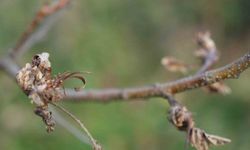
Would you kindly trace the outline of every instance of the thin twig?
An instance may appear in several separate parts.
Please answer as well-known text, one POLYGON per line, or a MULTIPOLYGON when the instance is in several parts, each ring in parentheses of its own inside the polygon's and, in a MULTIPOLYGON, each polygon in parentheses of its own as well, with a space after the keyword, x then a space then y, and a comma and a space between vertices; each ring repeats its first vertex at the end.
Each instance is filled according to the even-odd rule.
POLYGON ((10 56, 15 59, 20 56, 26 51, 30 49, 33 45, 41 40, 47 33, 52 26, 56 21, 60 13, 70 2, 70 0, 59 0, 50 5, 46 4, 43 5, 34 18, 30 24, 18 40, 14 47, 10 52, 10 56))
POLYGON ((17 64, 13 59, 6 55, 5 57, 0 60, 0 70, 2 70, 11 78, 15 79, 15 77, 20 68, 17 64))
POLYGON ((53 107, 49 107, 49 108, 52 112, 53 116, 53 118, 56 122, 67 130, 78 139, 82 142, 86 144, 92 145, 91 144, 91 142, 90 142, 88 137, 84 134, 81 133, 81 130, 80 130, 73 125, 67 120, 58 112, 53 107))
POLYGON ((57 108, 64 112, 75 121, 76 121, 86 134, 91 142, 95 150, 99 150, 100 149, 100 145, 97 144, 97 141, 96 141, 88 130, 83 123, 84 122, 82 122, 75 116, 66 109, 63 107, 55 103, 51 102, 49 103, 51 104, 57 108))
POLYGON ((199 47, 199 48, 196 53, 203 52, 203 54, 198 56, 201 58, 203 63, 202 67, 198 70, 196 74, 200 74, 210 69, 217 61, 219 57, 218 58, 218 54, 216 46, 213 40, 211 39, 210 34, 209 32, 199 32, 197 36, 197 44, 199 47))

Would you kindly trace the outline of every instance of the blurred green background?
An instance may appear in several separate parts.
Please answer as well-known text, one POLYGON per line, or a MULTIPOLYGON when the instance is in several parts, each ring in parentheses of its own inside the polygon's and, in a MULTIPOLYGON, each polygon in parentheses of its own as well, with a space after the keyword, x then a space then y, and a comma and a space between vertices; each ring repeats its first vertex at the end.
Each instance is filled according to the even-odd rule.
MULTIPOLYGON (((167 55, 171 55, 191 64, 201 63, 192 55, 196 47, 194 37, 197 32, 203 30, 210 30, 220 52, 220 60, 217 66, 221 66, 243 55, 250 48, 250 30, 249 26, 250 20, 250 0, 223 0, 219 1, 201 0, 188 1, 180 0, 74 0, 60 18, 44 40, 34 46, 18 63, 23 66, 34 54, 46 51, 50 53, 54 74, 66 71, 89 71, 93 73, 86 76, 87 82, 87 88, 124 87, 170 81, 181 77, 184 75, 167 72, 160 64, 161 58, 167 55)), ((66 107, 83 121, 97 140, 108 150, 151 150, 155 149, 162 150, 184 149, 185 141, 184 133, 177 131, 166 119, 166 113, 169 107, 163 99, 152 98, 147 101, 127 102, 114 102, 106 104, 94 103, 62 103, 66 107)), ((176 95, 194 114, 197 126, 203 128, 208 132, 231 138, 233 143, 224 146, 211 149, 232 150, 249 150, 250 146, 250 100, 249 91, 250 71, 245 71, 238 80, 229 80, 225 82, 232 87, 232 93, 228 95, 209 94, 199 89, 176 95)), ((31 150, 58 149, 62 150, 75 149, 91 149, 91 147, 82 143, 63 128, 58 125, 54 133, 47 134, 41 119, 33 114, 33 107, 26 96, 20 91, 15 82, 0 71, 0 94, 1 98, 0 109, 0 150, 31 150)), ((35 13, 45 1, 23 0, 0 0, 0 55, 5 54, 14 44, 32 19, 35 13)), ((73 81, 67 83, 70 88, 79 83, 73 81)))

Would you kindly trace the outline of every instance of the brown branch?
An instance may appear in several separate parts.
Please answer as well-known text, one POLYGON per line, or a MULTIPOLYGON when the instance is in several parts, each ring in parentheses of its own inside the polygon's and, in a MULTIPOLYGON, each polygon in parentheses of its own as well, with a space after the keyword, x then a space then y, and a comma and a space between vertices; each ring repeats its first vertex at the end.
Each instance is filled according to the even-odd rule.
MULTIPOLYGON (((105 102, 110 102, 116 100, 124 100, 133 99, 138 100, 140 98, 161 97, 161 90, 165 92, 174 94, 185 91, 191 89, 202 87, 207 85, 211 85, 213 83, 227 79, 236 78, 240 75, 240 73, 247 69, 250 65, 250 52, 249 52, 243 56, 230 64, 215 70, 208 71, 204 73, 193 76, 183 78, 175 81, 154 85, 150 85, 141 87, 121 88, 116 88, 94 89, 88 89, 90 90, 85 89, 81 91, 76 91, 73 89, 66 89, 66 96, 64 97, 64 101, 82 101, 105 102)), ((9 58, 4 58, 0 63, 0 68, 10 75, 10 77, 15 78, 16 73, 18 72, 19 68, 13 60, 9 58)))
POLYGON ((15 59, 16 58, 20 56, 23 53, 31 48, 32 46, 43 38, 51 27, 55 22, 58 15, 70 2, 70 0, 58 0, 58 1, 49 5, 48 4, 44 4, 38 12, 30 24, 27 28, 23 33, 15 45, 13 49, 11 49, 10 54, 11 57, 15 59))
POLYGON ((188 90, 210 85, 213 83, 227 79, 237 79, 242 72, 247 69, 250 65, 250 52, 249 52, 237 60, 223 67, 196 75, 187 77, 174 81, 155 85, 139 87, 125 88, 124 89, 120 88, 106 89, 84 90, 77 92, 71 89, 66 89, 66 96, 64 97, 65 101, 82 101, 105 102, 109 102, 113 100, 125 100, 142 98, 159 97, 161 96, 162 91, 173 94, 179 93, 188 90))

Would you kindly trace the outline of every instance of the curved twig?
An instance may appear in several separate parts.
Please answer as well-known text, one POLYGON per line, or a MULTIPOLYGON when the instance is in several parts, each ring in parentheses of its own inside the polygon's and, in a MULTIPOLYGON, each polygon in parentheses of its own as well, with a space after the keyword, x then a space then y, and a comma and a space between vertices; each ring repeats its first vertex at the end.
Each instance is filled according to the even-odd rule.
POLYGON ((93 137, 86 127, 85 126, 82 121, 81 121, 74 115, 68 111, 68 110, 61 106, 55 103, 51 102, 49 103, 51 104, 57 108, 64 112, 71 118, 78 123, 81 128, 86 134, 92 144, 92 145, 94 149, 95 150, 99 150, 103 149, 101 147, 93 137))
POLYGON ((27 28, 20 37, 15 45, 11 50, 9 54, 14 59, 21 56, 25 51, 29 50, 32 46, 43 38, 47 33, 52 26, 56 21, 58 16, 63 9, 70 3, 70 0, 57 0, 57 1, 49 5, 48 4, 44 4, 37 13, 36 15, 27 28))

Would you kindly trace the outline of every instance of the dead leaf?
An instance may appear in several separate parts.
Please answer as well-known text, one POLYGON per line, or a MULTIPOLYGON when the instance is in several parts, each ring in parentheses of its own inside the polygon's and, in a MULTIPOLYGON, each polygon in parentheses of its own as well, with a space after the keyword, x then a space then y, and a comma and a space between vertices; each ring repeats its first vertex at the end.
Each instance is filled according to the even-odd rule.
POLYGON ((231 88, 222 82, 217 82, 215 83, 210 85, 203 88, 205 91, 212 93, 219 93, 224 95, 232 93, 231 92, 231 88))
POLYGON ((188 133, 188 140, 193 147, 197 149, 195 150, 209 150, 209 146, 212 145, 217 146, 226 144, 231 142, 231 140, 226 138, 214 135, 209 134, 204 131, 204 130, 197 128, 191 128, 188 133))
POLYGON ((169 57, 164 57, 163 59, 162 57, 161 63, 165 68, 171 72, 179 72, 186 73, 190 67, 190 65, 188 65, 183 62, 180 62, 182 61, 175 59, 177 58, 169 57))

